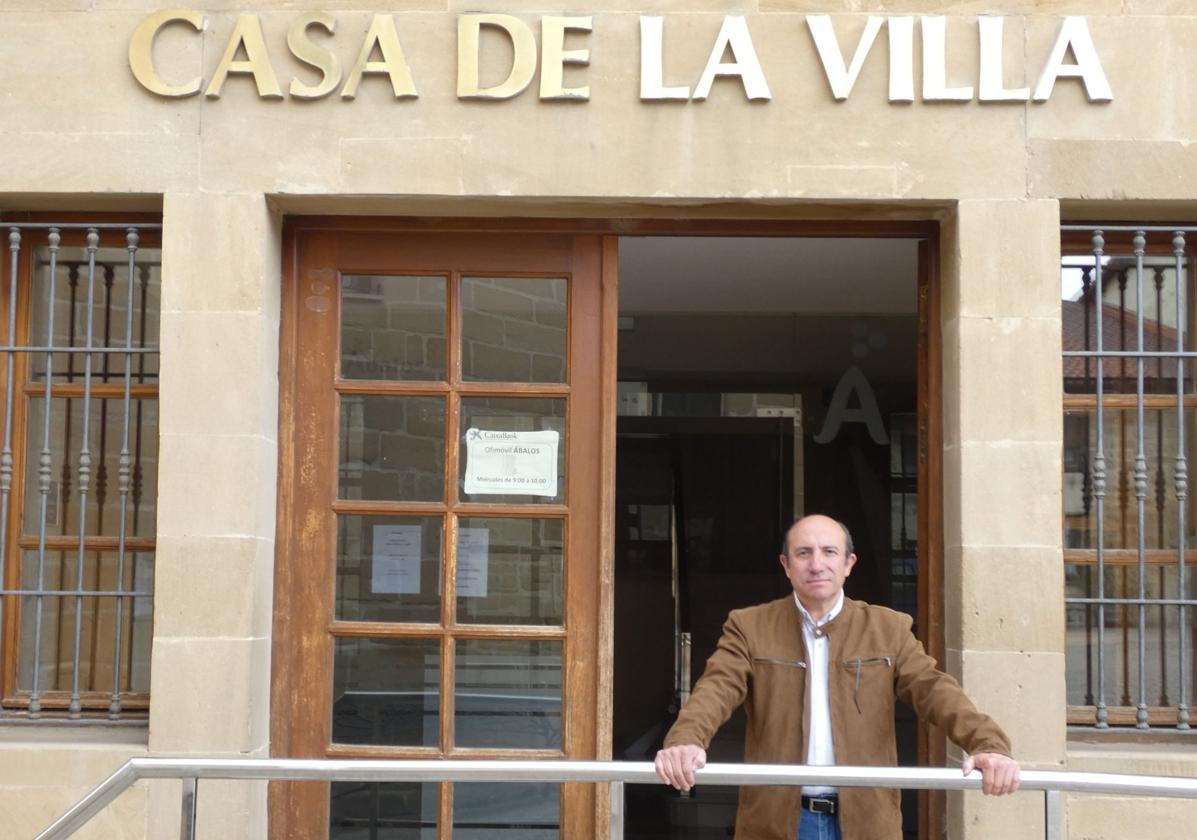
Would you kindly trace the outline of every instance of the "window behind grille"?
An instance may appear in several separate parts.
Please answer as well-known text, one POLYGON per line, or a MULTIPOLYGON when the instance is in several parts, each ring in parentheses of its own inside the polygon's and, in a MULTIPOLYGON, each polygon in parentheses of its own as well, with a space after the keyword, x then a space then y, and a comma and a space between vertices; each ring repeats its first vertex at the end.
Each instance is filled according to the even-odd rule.
POLYGON ((1067 627, 1067 687, 1070 723, 1079 725, 1189 728, 1194 676, 1197 558, 1197 529, 1187 475, 1197 445, 1197 393, 1194 386, 1194 284, 1190 248, 1194 229, 1065 226, 1062 266, 1062 297, 1064 421, 1063 489, 1067 627))
POLYGON ((160 253, 158 224, 1 224, 8 234, 0 324, 0 388, 5 404, 0 461, 0 570, 3 647, 3 705, 7 715, 31 718, 138 718, 148 703, 157 484, 160 253))

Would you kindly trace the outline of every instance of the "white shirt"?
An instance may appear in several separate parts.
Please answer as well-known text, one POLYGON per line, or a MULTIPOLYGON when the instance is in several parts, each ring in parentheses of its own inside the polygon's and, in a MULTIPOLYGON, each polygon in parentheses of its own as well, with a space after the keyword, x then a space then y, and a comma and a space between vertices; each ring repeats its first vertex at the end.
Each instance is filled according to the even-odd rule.
MULTIPOLYGON (((835 604, 820 620, 815 621, 799 600, 795 592, 794 600, 802 618, 802 628, 807 655, 810 707, 810 729, 806 764, 814 766, 828 766, 836 763, 832 734, 829 697, 829 640, 821 628, 839 614, 843 606, 844 596, 842 590, 835 604)), ((826 786, 804 786, 801 791, 806 795, 836 794, 837 788, 826 786)))

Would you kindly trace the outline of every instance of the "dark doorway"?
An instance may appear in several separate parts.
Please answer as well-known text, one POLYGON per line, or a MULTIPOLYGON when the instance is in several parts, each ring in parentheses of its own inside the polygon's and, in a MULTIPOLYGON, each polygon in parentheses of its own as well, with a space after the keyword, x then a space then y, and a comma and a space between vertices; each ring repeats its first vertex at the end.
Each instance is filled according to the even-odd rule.
MULTIPOLYGON (((614 757, 650 761, 717 641, 729 610, 778 598, 791 590, 777 564, 781 532, 797 514, 820 511, 844 520, 853 531, 859 560, 846 588, 849 596, 915 613, 917 605, 916 503, 917 251, 913 241, 877 240, 640 238, 621 240, 620 416, 617 421, 614 757)), ((658 786, 627 788, 627 838, 727 838, 734 831, 736 789, 700 786, 687 797, 658 786)), ((710 745, 709 761, 742 762, 744 718, 738 711, 710 745)), ((917 727, 908 710, 899 710, 899 761, 917 764, 917 727)), ((917 796, 911 792, 903 803, 908 838, 917 835, 917 796)))

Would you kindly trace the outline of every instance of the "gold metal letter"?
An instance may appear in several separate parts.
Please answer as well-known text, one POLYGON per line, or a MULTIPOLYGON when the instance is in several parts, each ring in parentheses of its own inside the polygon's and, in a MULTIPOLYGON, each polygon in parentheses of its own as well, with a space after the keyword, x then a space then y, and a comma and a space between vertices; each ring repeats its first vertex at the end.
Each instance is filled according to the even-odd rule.
POLYGON ((547 16, 542 19, 542 52, 540 86, 540 99, 545 100, 557 99, 576 100, 589 100, 590 86, 567 88, 563 86, 564 64, 589 65, 590 50, 564 50, 564 40, 568 30, 592 32, 592 17, 567 17, 547 16))
POLYGON ((354 99, 363 75, 385 73, 389 75, 395 98, 414 98, 418 96, 411 74, 402 49, 392 15, 375 15, 367 32, 360 52, 340 96, 345 99, 354 99), (382 61, 369 61, 376 45, 381 56, 382 61))
POLYGON ((190 24, 196 31, 203 31, 205 24, 203 15, 199 12, 175 9, 158 11, 145 18, 135 29, 130 41, 128 55, 130 68, 137 81, 150 92, 166 97, 186 97, 198 94, 202 86, 202 77, 197 76, 184 85, 171 85, 159 76, 153 64, 152 49, 154 41, 159 31, 172 23, 183 22, 190 24))
POLYGON ((291 81, 289 92, 292 97, 300 99, 319 99, 331 93, 341 81, 342 72, 338 58, 332 51, 317 45, 307 37, 307 29, 313 26, 320 26, 330 35, 335 34, 336 24, 335 18, 325 12, 313 12, 296 19, 288 29, 287 42, 291 53, 300 61, 321 71, 322 77, 317 85, 311 86, 295 78, 291 81))
POLYGON ((498 99, 508 99, 517 95, 527 88, 535 73, 537 60, 535 38, 531 29, 526 23, 511 15, 497 14, 462 14, 458 22, 458 74, 457 93, 459 98, 498 99), (514 55, 510 73, 502 83, 488 88, 481 88, 479 80, 480 48, 480 31, 482 26, 491 26, 503 30, 512 42, 514 55))
POLYGON ((970 86, 947 87, 946 31, 946 18, 942 16, 923 16, 920 20, 922 36, 923 70, 923 101, 970 101, 974 95, 974 88, 970 86))
POLYGON ((663 18, 659 16, 640 16, 641 44, 641 67, 640 98, 645 101, 664 100, 689 100, 691 90, 686 86, 665 86, 663 82, 663 18))
POLYGON ((723 23, 703 73, 695 87, 693 95, 694 100, 705 100, 709 94, 714 79, 719 76, 739 76, 748 100, 771 100, 771 94, 752 42, 745 16, 724 16, 723 23), (729 48, 734 60, 731 64, 722 63, 721 58, 729 48))
POLYGON ((978 18, 979 32, 979 66, 978 99, 983 102, 990 101, 1027 101, 1030 97, 1030 89, 1026 87, 1014 89, 1004 88, 1004 54, 1003 31, 1005 18, 1001 16, 983 15, 978 18))
POLYGON ((887 19, 889 51, 889 102, 914 102, 914 77, 913 42, 914 18, 907 16, 894 16, 887 19))
MULTIPOLYGON (((848 99, 884 21, 881 16, 871 15, 867 17, 864 29, 858 41, 850 62, 846 65, 830 15, 806 15, 806 21, 834 98, 838 101, 844 101, 848 99)), ((891 46, 895 43, 891 38, 891 46)))
POLYGON ((226 49, 205 92, 206 97, 219 99, 226 77, 231 73, 253 75, 259 98, 282 99, 283 95, 269 59, 258 14, 241 14, 229 39, 226 49), (240 49, 244 49, 246 60, 234 60, 240 49))
POLYGON ((1064 19, 1057 37, 1037 83, 1032 99, 1037 102, 1048 101, 1057 78, 1081 78, 1089 102, 1108 102, 1113 100, 1112 91, 1088 28, 1086 18, 1082 16, 1069 16, 1064 19), (1076 64, 1067 65, 1063 63, 1070 48, 1076 64))

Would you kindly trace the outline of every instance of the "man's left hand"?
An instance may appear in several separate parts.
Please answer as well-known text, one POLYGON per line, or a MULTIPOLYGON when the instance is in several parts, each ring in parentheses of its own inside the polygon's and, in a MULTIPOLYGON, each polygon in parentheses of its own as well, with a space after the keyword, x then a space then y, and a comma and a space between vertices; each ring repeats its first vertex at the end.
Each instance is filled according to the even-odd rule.
POLYGON ((1000 753, 984 752, 967 757, 961 767, 966 776, 975 769, 980 770, 982 777, 982 792, 987 795, 1006 795, 1014 792, 1019 788, 1020 774, 1020 765, 1013 759, 1000 753))

